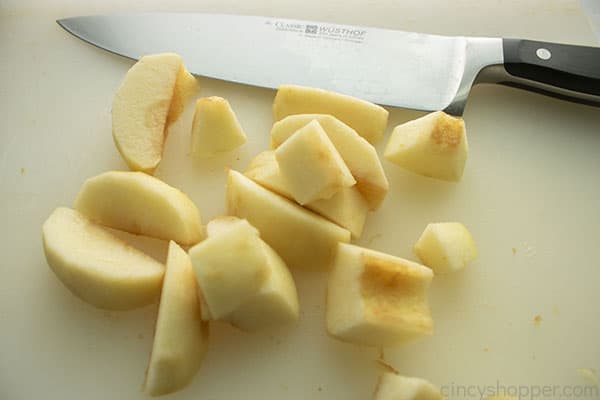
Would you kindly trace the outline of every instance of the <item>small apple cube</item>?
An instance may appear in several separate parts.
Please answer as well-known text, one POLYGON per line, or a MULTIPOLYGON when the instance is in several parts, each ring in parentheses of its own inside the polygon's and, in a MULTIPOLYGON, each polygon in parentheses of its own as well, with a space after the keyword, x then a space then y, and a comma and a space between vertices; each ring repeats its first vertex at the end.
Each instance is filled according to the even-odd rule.
POLYGON ((356 180, 356 186, 367 202, 370 210, 377 210, 386 196, 389 189, 389 184, 377 153, 376 149, 353 129, 333 116, 325 114, 298 114, 288 116, 274 124, 271 131, 271 149, 276 149, 298 130, 315 120, 319 123, 334 145, 356 180))
POLYGON ((204 304, 202 311, 204 320, 217 320, 222 319, 254 295, 263 285, 270 275, 266 256, 263 250, 263 244, 256 229, 245 220, 241 220, 234 225, 222 230, 217 234, 209 237, 189 250, 199 286, 200 301, 204 304))
MULTIPOLYGON (((368 212, 368 204, 359 191, 357 185, 347 188, 343 188, 329 199, 321 200, 317 200, 306 204, 305 207, 319 214, 344 228, 350 230, 354 238, 358 238, 361 236, 368 212)), ((285 197, 293 199, 285 181, 280 174, 279 167, 273 151, 265 151, 256 156, 252 161, 245 174, 259 184, 285 197)))
POLYGON ((208 324, 201 319, 201 312, 196 280, 190 259, 186 252, 175 243, 170 241, 166 267, 155 330, 153 345, 144 383, 144 391, 153 396, 163 395, 177 391, 188 385, 199 369, 207 349, 209 330, 208 324))
MULTIPOLYGON (((266 257, 266 263, 270 273, 267 279, 256 293, 223 319, 242 330, 253 331, 267 327, 281 325, 297 321, 299 316, 299 303, 295 284, 291 274, 284 262, 270 246, 261 240, 263 251, 266 257)), ((247 222, 236 217, 227 216, 214 219, 207 226, 209 237, 214 236, 233 228, 240 221, 247 222)))
POLYGON ((460 270, 477 257, 478 253, 476 246, 471 234, 463 224, 455 222, 447 222, 445 223, 432 223, 427 226, 414 247, 414 251, 422 262, 436 273, 447 273, 460 270))
POLYGON ((414 377, 408 377, 400 375, 394 372, 385 372, 380 378, 376 390, 374 400, 443 400, 444 398, 438 389, 429 382, 423 379, 414 377))
POLYGON ((289 115, 314 113, 329 114, 334 116, 357 131, 363 137, 372 144, 379 141, 383 135, 388 121, 388 111, 381 106, 347 95, 315 88, 292 85, 281 85, 278 89, 273 106, 274 121, 278 121, 289 115))
POLYGON ((441 111, 438 111, 405 123, 396 127, 393 131, 384 153, 384 157, 390 161, 406 169, 418 174, 446 181, 459 181, 462 177, 468 151, 468 146, 464 121, 462 118, 453 117, 441 111))
POLYGON ((275 154, 281 174, 290 192, 296 201, 303 205, 321 199, 329 199, 343 188, 355 185, 356 181, 333 144, 317 121, 312 121, 292 135, 291 137, 275 150, 275 154))
POLYGON ((240 146, 246 142, 247 138, 235 114, 228 101, 220 97, 206 97, 197 100, 195 112, 192 127, 192 153, 202 156, 212 155, 232 150, 240 146))
POLYGON ((330 335, 340 340, 357 344, 376 347, 384 347, 398 345, 425 335, 432 335, 433 325, 427 300, 427 292, 434 273, 428 268, 417 263, 372 250, 352 245, 340 243, 334 265, 329 278, 327 300, 327 329, 330 335))

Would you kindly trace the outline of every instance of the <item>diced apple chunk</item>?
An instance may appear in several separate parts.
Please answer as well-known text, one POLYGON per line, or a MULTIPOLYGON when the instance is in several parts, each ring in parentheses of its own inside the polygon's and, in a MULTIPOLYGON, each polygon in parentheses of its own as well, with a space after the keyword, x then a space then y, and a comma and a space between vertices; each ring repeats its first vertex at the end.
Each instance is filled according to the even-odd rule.
POLYGON ((446 223, 433 223, 428 225, 417 242, 414 247, 415 252, 424 264, 433 269, 434 273, 445 273, 460 270, 477 257, 478 253, 476 246, 471 234, 463 224, 454 222, 448 222, 446 223))
POLYGON ((244 144, 247 140, 246 136, 235 114, 228 101, 220 97, 208 97, 198 99, 196 105, 192 128, 192 152, 198 155, 205 156, 230 151, 244 144))
POLYGON ((376 150, 369 142, 359 135, 356 131, 333 116, 325 114, 299 114, 288 116, 274 124, 271 131, 271 149, 276 149, 293 134, 313 120, 317 120, 336 148, 356 180, 356 186, 368 203, 370 210, 378 209, 388 192, 389 185, 376 150))
POLYGON ((183 245, 193 245, 202 239, 203 233, 199 211, 190 198, 179 190, 152 176, 139 172, 109 171, 88 179, 84 184, 77 197, 75 204, 77 210, 95 222, 109 227, 126 231, 131 233, 144 235, 167 240, 173 240, 183 245))
POLYGON ((203 320, 211 319, 216 320, 222 319, 257 293, 272 271, 268 268, 267 258, 263 250, 263 245, 256 229, 243 219, 226 229, 222 229, 218 234, 209 237, 189 250, 189 254, 193 264, 199 287, 200 298, 206 305, 203 310, 203 320))
POLYGON ((268 190, 236 171, 229 170, 226 195, 227 213, 246 219, 259 230, 261 238, 276 251, 290 268, 314 268, 318 269, 327 268, 332 261, 339 242, 350 242, 350 232, 279 195, 268 190))
POLYGON ((312 121, 292 135, 289 139, 275 150, 275 154, 279 167, 281 175, 294 199, 303 205, 316 200, 329 199, 343 188, 355 185, 356 181, 333 144, 317 121, 312 121))
MULTIPOLYGON (((251 331, 272 326, 277 326, 297 321, 299 314, 298 297, 294 281, 287 267, 283 261, 271 247, 263 241, 261 241, 270 273, 267 279, 258 291, 227 316, 223 319, 242 330, 251 331)), ((240 220, 236 217, 220 217, 213 220, 207 225, 207 229, 209 237, 213 236, 230 229, 240 220)))
POLYGON ((163 265, 144 253, 130 246, 103 228, 94 224, 75 210, 62 207, 56 209, 45 222, 42 229, 44 250, 48 264, 65 286, 74 294, 83 300, 97 307, 115 310, 125 310, 140 307, 151 303, 157 299, 160 293, 164 270, 163 265))
POLYGON ((432 334, 433 325, 426 296, 433 274, 430 269, 417 263, 372 250, 352 245, 340 243, 328 284, 327 307, 327 329, 330 335, 340 340, 368 346, 383 347, 398 345, 425 335, 432 334))
POLYGON ((275 122, 289 115, 314 113, 329 114, 334 116, 353 128, 370 143, 375 143, 381 139, 386 128, 389 114, 384 108, 364 100, 358 99, 354 97, 320 89, 293 85, 281 85, 278 89, 273 106, 273 111, 275 122))
POLYGON ((188 385, 200 367, 206 351, 209 333, 208 323, 201 321, 201 311, 197 293, 197 285, 191 262, 187 253, 171 240, 169 249, 155 330, 154 341, 144 384, 144 391, 153 396, 163 395, 177 391, 188 385))
MULTIPOLYGON (((327 200, 318 200, 306 204, 305 207, 319 214, 344 228, 350 230, 354 238, 358 238, 361 236, 368 212, 368 205, 365 200, 361 195, 356 186, 344 188, 327 200)), ((256 182, 270 190, 290 199, 294 199, 293 198, 287 187, 286 183, 281 176, 278 164, 273 151, 266 151, 256 156, 252 161, 245 174, 256 182)))
POLYGON ((385 372, 380 378, 377 387, 374 399, 377 400, 443 400, 444 398, 438 389, 428 381, 420 378, 403 376, 393 372, 385 372))
POLYGON ((124 80, 115 95, 112 106, 112 125, 113 137, 117 148, 131 170, 152 173, 161 160, 167 124, 174 121, 182 111, 185 102, 196 86, 196 80, 187 72, 179 55, 171 53, 144 56, 128 71, 124 80))
POLYGON ((468 153, 468 146, 464 121, 462 118, 453 117, 441 111, 438 111, 405 123, 396 127, 393 131, 384 153, 386 159, 406 169, 418 174, 446 181, 459 181, 462 176, 468 153))

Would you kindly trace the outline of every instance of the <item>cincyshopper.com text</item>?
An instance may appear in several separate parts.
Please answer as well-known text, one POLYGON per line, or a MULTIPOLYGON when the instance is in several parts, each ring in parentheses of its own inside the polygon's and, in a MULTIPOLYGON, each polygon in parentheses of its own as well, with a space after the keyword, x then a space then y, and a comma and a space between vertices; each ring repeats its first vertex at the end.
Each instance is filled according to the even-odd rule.
POLYGON ((511 396, 521 400, 548 399, 556 400, 579 399, 600 399, 600 390, 598 386, 594 385, 560 385, 552 384, 544 385, 504 384, 497 380, 495 384, 485 385, 464 384, 454 383, 442 385, 440 389, 443 396, 449 400, 476 399, 481 400, 493 396, 511 396))

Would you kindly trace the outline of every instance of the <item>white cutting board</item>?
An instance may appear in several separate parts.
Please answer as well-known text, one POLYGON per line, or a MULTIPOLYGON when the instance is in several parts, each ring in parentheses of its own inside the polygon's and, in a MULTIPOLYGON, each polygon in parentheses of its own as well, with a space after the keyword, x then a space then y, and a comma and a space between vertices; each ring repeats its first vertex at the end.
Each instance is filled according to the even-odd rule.
MULTIPOLYGON (((0 8, 0 208, 2 262, 0 280, 0 399, 145 399, 140 389, 151 344, 156 305, 124 314, 93 309, 70 294, 47 268, 41 245, 41 224, 56 206, 71 205, 84 179, 110 169, 126 169, 110 137, 110 106, 114 92, 131 63, 73 38, 53 23, 59 17, 130 10, 188 10, 271 15, 440 33, 524 37, 592 45, 594 38, 576 1, 543 0, 531 1, 330 1, 173 1, 143 0, 127 6, 116 0, 85 2, 63 0, 35 5, 33 1, 3 1, 0 8)), ((463 180, 458 184, 447 184, 409 174, 384 161, 392 189, 382 209, 369 218, 361 243, 396 255, 413 258, 411 248, 428 221, 461 220, 473 231, 481 257, 460 274, 434 278, 430 299, 436 335, 398 349, 385 349, 385 359, 405 374, 424 377, 446 388, 450 399, 480 398, 471 386, 471 396, 455 395, 459 385, 577 385, 587 385, 576 368, 600 368, 600 263, 597 258, 600 221, 600 110, 497 86, 474 88, 465 114, 470 142, 470 155, 463 180), (537 314, 543 319, 538 327, 532 323, 537 314)), ((377 350, 342 344, 327 337, 323 328, 325 273, 294 271, 301 300, 301 319, 297 326, 248 335, 223 325, 213 325, 210 347, 202 369, 191 386, 172 399, 370 399, 377 376, 377 350)), ((192 111, 189 107, 171 131, 157 176, 189 193, 200 208, 205 222, 224 212, 224 167, 245 168, 252 156, 267 147, 273 91, 202 79, 201 96, 217 95, 229 98, 249 136, 248 144, 229 156, 205 162, 191 161, 188 144, 192 111)), ((395 124, 420 114, 392 109, 388 133, 395 124)), ((164 245, 152 253, 164 258, 164 245)))

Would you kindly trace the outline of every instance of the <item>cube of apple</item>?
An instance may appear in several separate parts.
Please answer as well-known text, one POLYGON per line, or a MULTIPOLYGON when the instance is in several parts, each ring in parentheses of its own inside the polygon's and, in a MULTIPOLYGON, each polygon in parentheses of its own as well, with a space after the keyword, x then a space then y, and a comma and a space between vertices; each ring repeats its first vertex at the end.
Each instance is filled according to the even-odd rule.
POLYGON ((220 97, 206 97, 197 100, 195 112, 192 127, 192 153, 203 156, 211 155, 232 150, 244 144, 247 140, 246 136, 235 114, 228 101, 220 97))
POLYGON ((76 296, 97 307, 114 310, 125 310, 140 307, 151 303, 157 299, 160 293, 164 270, 163 265, 144 253, 130 246, 103 228, 93 223, 75 210, 60 207, 53 212, 43 225, 42 236, 45 254, 48 264, 64 285, 76 296))
POLYGON ((350 232, 279 195, 268 190, 236 171, 230 170, 228 175, 226 195, 227 213, 247 220, 259 230, 261 238, 276 251, 290 268, 327 268, 333 259, 338 242, 350 242, 350 232))
POLYGON ((374 143, 380 140, 386 128, 389 114, 384 108, 369 102, 354 97, 320 89, 293 85, 281 85, 278 89, 273 106, 274 121, 278 121, 289 115, 296 114, 307 114, 312 113, 331 114, 354 129, 369 142, 374 143))
POLYGON ((173 240, 183 245, 193 245, 203 238, 203 230, 198 209, 189 197, 179 190, 152 176, 139 172, 109 171, 86 180, 76 199, 75 208, 80 212, 95 222, 109 227, 126 231, 131 233, 144 235, 167 240, 173 240))
POLYGON ((432 334, 433 325, 427 301, 427 293, 433 274, 430 269, 417 263, 372 250, 352 245, 340 243, 328 283, 327 306, 327 327, 328 333, 339 340, 368 346, 383 347, 398 345, 422 336, 432 334))
POLYGON ((189 252, 198 282, 201 301, 207 306, 203 308, 203 319, 219 320, 225 317, 257 293, 271 273, 264 250, 264 247, 256 229, 244 220, 240 220, 226 229, 222 229, 216 234, 209 237, 191 248, 189 252))
MULTIPOLYGON (((352 237, 357 238, 361 236, 368 212, 368 205, 360 193, 356 186, 344 188, 330 198, 325 200, 317 200, 306 204, 305 207, 313 211, 346 229, 350 230, 352 237)), ((273 151, 267 151, 259 154, 252 161, 245 174, 259 184, 289 199, 293 198, 287 187, 286 183, 281 176, 278 164, 273 151)))
POLYGON ((112 106, 112 124, 113 138, 117 148, 131 170, 152 173, 161 160, 167 123, 175 120, 182 111, 186 100, 196 87, 196 80, 187 72, 179 55, 171 53, 144 56, 128 71, 124 80, 115 95, 112 106))
POLYGON ((462 118, 453 117, 441 111, 437 111, 395 127, 393 131, 384 153, 386 159, 412 172, 437 179, 449 181, 459 181, 462 177, 468 151, 468 146, 464 121, 462 118))
POLYGON ((446 273, 460 270, 477 257, 478 253, 476 246, 471 234, 463 224, 455 222, 447 222, 445 223, 432 223, 427 226, 414 247, 415 252, 422 262, 436 273, 446 273))
POLYGON ((376 150, 369 142, 359 135, 356 131, 333 116, 325 114, 299 114, 287 116, 274 124, 271 131, 271 149, 276 149, 293 134, 313 120, 317 120, 336 148, 356 180, 356 186, 368 203, 370 210, 378 209, 388 192, 389 185, 376 150))
POLYGON ((303 205, 313 201, 330 198, 343 188, 355 185, 356 181, 333 144, 317 121, 312 121, 292 135, 289 139, 275 150, 275 156, 279 165, 280 172, 290 192, 296 201, 303 205))
POLYGON ((444 398, 438 389, 428 381, 420 378, 403 376, 393 372, 385 372, 380 377, 375 394, 375 400, 443 400, 444 398))
POLYGON ((186 252, 171 240, 169 249, 154 336, 154 341, 144 384, 144 391, 153 396, 163 395, 177 391, 188 385, 200 367, 206 351, 209 333, 209 325, 201 320, 201 311, 197 293, 197 284, 190 259, 186 252))
MULTIPOLYGON (((270 273, 267 279, 258 291, 227 316, 223 319, 242 330, 251 331, 272 326, 277 326, 297 321, 299 316, 299 309, 298 298, 295 284, 290 272, 284 262, 270 246, 263 241, 261 241, 270 273)), ((207 229, 209 237, 219 234, 230 229, 240 220, 236 217, 227 216, 214 219, 207 225, 207 229)))

